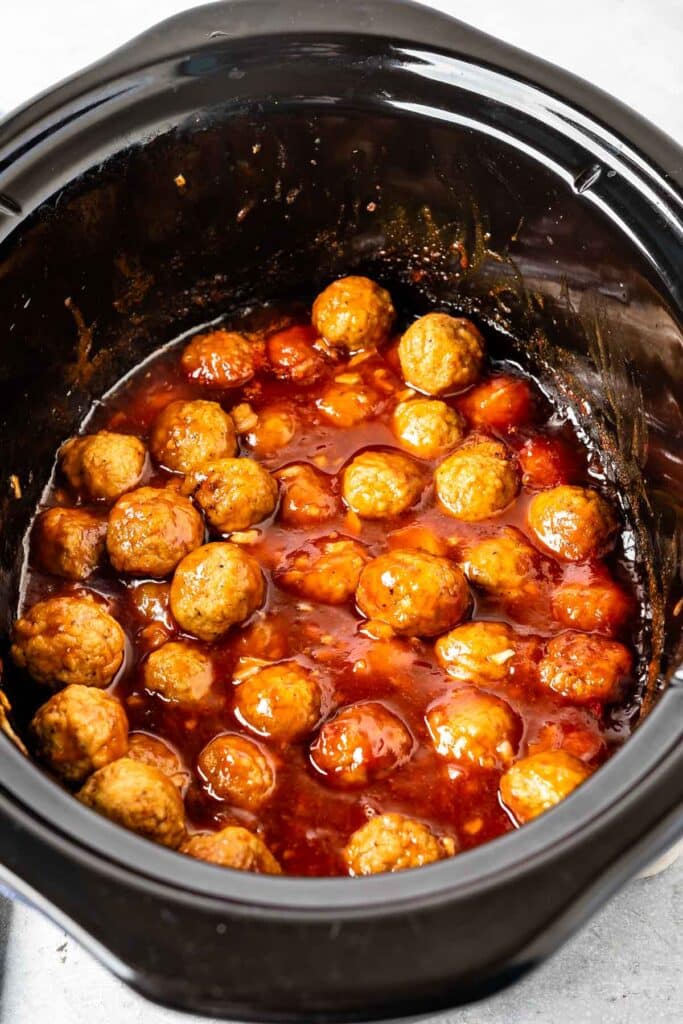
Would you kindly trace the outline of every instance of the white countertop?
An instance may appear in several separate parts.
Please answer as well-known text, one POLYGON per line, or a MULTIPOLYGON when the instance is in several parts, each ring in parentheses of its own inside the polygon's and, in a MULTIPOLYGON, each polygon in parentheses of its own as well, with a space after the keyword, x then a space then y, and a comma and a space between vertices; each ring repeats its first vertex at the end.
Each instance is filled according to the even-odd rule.
MULTIPOLYGON (((679 1024, 683 997, 683 858, 657 877, 633 881, 552 959, 515 987, 477 1005, 438 1017, 438 1024, 600 1024, 679 1024)), ((537 0, 480 0, 475 4, 437 0, 431 4, 584 77, 632 106, 678 140, 683 142, 683 0, 573 0, 572 4, 553 5, 537 0)), ((98 1024, 164 1024, 191 1019, 147 1004, 115 979, 60 930, 25 905, 0 899, 0 1024, 34 1024, 47 1018, 50 1024, 71 1024, 94 1020, 98 1024)), ((119 0, 111 5, 79 0, 5 0, 0 18, 4 50, 0 67, 0 111, 8 111, 166 16, 193 5, 186 0, 119 0)))

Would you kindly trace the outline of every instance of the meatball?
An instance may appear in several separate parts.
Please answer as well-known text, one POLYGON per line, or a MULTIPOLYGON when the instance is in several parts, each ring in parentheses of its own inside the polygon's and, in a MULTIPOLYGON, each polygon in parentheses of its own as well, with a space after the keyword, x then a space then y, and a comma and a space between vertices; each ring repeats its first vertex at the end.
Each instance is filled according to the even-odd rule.
POLYGON ((357 604, 361 612, 371 619, 377 619, 389 625, 396 634, 413 636, 432 636, 452 627, 464 617, 470 607, 470 595, 464 575, 458 567, 448 560, 418 549, 399 549, 381 555, 371 561, 362 571, 356 595, 357 604))
POLYGON ((393 872, 422 866, 451 856, 456 852, 455 841, 450 837, 437 837, 425 824, 396 813, 390 813, 374 817, 354 832, 342 853, 350 875, 362 876, 385 872, 393 872))
POLYGON ((579 468, 575 453, 559 438, 544 437, 539 435, 528 439, 517 454, 522 472, 523 486, 533 489, 549 488, 568 483, 576 476, 579 468))
POLYGON ((493 377, 477 385, 459 400, 458 404, 461 411, 472 426, 485 430, 490 429, 506 432, 514 428, 528 423, 534 415, 534 396, 529 384, 520 378, 500 375, 493 377))
POLYGON ((319 720, 321 712, 321 692, 312 674, 294 662, 286 662, 264 668, 244 680, 235 690, 235 710, 240 721, 259 735, 281 741, 291 741, 301 737, 313 729, 319 720))
POLYGON ((170 641, 153 651, 146 660, 143 667, 143 683, 146 689, 160 695, 166 700, 191 707, 202 703, 210 692, 214 679, 214 672, 212 662, 209 656, 196 646, 184 641, 170 641))
POLYGON ((211 388, 225 389, 240 386, 248 382, 260 367, 263 361, 263 345, 238 333, 222 329, 195 336, 185 349, 181 358, 181 367, 189 379, 211 388))
POLYGON ((339 504, 330 479, 309 465, 296 463, 278 471, 274 476, 283 484, 283 493, 280 508, 280 517, 284 523, 299 526, 314 525, 335 516, 339 511, 339 504))
POLYGON ((204 525, 199 513, 187 498, 168 489, 143 487, 125 494, 117 500, 110 513, 106 541, 110 561, 116 570, 134 575, 162 577, 170 573, 183 558, 201 545, 204 538, 204 525))
POLYGON ((311 758, 315 767, 332 782, 348 786, 363 785, 387 775, 409 759, 413 748, 413 737, 401 719, 380 703, 367 702, 345 707, 322 727, 318 736, 311 747, 311 758))
POLYGON ((444 511, 456 518, 467 521, 479 521, 499 513, 511 503, 519 491, 520 481, 517 466, 509 450, 501 442, 481 436, 472 436, 441 463, 435 473, 436 492, 444 511))
POLYGON ((185 835, 184 805, 178 789, 164 773, 155 767, 127 757, 123 757, 97 770, 87 781, 77 796, 84 804, 118 824, 144 837, 171 848, 178 848, 185 835))
POLYGON ((600 494, 593 490, 577 486, 561 485, 536 495, 531 501, 528 512, 529 526, 542 547, 565 561, 578 562, 600 555, 617 528, 617 520, 610 506, 600 494))
POLYGON ((631 614, 631 600, 618 584, 607 577, 583 583, 567 583, 557 589, 552 597, 552 609, 556 620, 568 627, 588 632, 596 632, 611 636, 619 633, 631 614))
POLYGON ((489 621, 478 621, 460 625, 439 639, 434 647, 438 663, 450 677, 479 685, 496 684, 503 682, 509 676, 512 660, 517 652, 517 639, 511 627, 504 623, 489 621))
POLYGON ((344 380, 337 380, 327 385, 316 402, 316 406, 330 422, 341 428, 349 428, 371 418, 378 410, 380 398, 376 390, 363 383, 360 374, 346 374, 344 380))
POLYGON ((265 591, 264 579, 258 562, 238 546, 225 541, 204 545, 184 557, 176 569, 171 586, 170 597, 171 612, 182 629, 206 641, 215 640, 235 624, 243 622, 262 604, 265 591))
POLYGON ((435 399, 419 398, 399 403, 394 411, 392 423, 393 432, 405 448, 418 457, 426 459, 434 459, 443 455, 458 445, 464 437, 465 425, 462 416, 444 402, 435 399))
POLYGON ((349 600, 355 592, 363 567, 370 560, 366 549, 355 541, 344 537, 333 536, 328 538, 322 538, 299 549, 288 556, 282 569, 275 576, 276 582, 281 586, 313 601, 333 605, 342 604, 349 600))
POLYGON ((153 767, 165 774, 182 792, 189 781, 189 773, 182 769, 180 759, 174 750, 165 742, 159 738, 143 732, 134 732, 129 734, 127 757, 153 767))
POLYGON ((395 318, 395 312, 389 293, 373 281, 361 276, 349 276, 335 281, 316 297, 312 310, 312 322, 317 331, 331 346, 346 348, 352 353, 365 349, 377 347, 387 339, 395 318))
POLYGON ((201 751, 197 761, 199 773, 211 795, 240 808, 255 811, 272 795, 275 780, 274 771, 270 761, 262 749, 252 740, 236 734, 224 734, 216 737, 201 751))
POLYGON ((125 635, 118 623, 90 595, 78 597, 74 596, 50 597, 33 605, 15 624, 11 652, 16 665, 27 670, 38 683, 69 685, 73 683, 104 688, 110 684, 122 664, 125 648, 125 635))
POLYGON ((504 769, 512 763, 517 750, 521 734, 521 724, 519 718, 506 702, 492 695, 470 687, 465 687, 441 698, 431 705, 426 716, 427 726, 437 752, 441 756, 464 767, 474 766, 487 769, 504 769))
POLYGON ((275 875, 281 874, 281 868, 261 838, 245 828, 238 826, 228 826, 217 832, 192 835, 182 846, 181 852, 198 859, 236 870, 275 875))
POLYGON ((396 517, 409 509, 419 498, 424 487, 424 480, 421 470, 411 459, 397 452, 367 451, 355 457, 342 473, 342 492, 345 503, 362 518, 379 519, 396 517))
POLYGON ((149 444, 152 455, 161 466, 176 472, 187 473, 197 466, 212 460, 233 456, 238 451, 234 424, 230 415, 225 412, 218 403, 209 401, 178 401, 170 402, 158 415, 152 427, 149 444))
POLYGON ((73 488, 92 499, 112 501, 138 485, 142 476, 146 460, 146 447, 138 437, 103 430, 95 434, 70 439, 60 448, 59 458, 62 471, 73 488))
POLYGON ((246 432, 246 440, 256 455, 269 456, 278 453, 292 441, 298 429, 298 420, 296 414, 286 406, 274 406, 261 410, 255 418, 253 424, 246 432))
POLYGON ((128 724, 125 712, 119 700, 105 692, 78 684, 72 684, 53 696, 37 712, 31 721, 31 731, 35 740, 36 752, 58 776, 68 782, 79 783, 94 771, 126 754, 128 743, 128 724))
POLYGON ((33 554, 36 564, 44 571, 71 580, 84 580, 98 567, 104 551, 107 521, 85 510, 78 508, 54 507, 40 513, 35 522, 32 533, 33 554))
POLYGON ((549 641, 545 656, 540 663, 539 670, 541 683, 556 693, 577 703, 611 702, 617 699, 631 671, 632 661, 629 651, 620 643, 600 637, 580 633, 566 632, 549 641))
POLYGON ((194 494, 194 498, 202 509, 210 525, 216 530, 222 533, 244 530, 260 522, 272 513, 276 505, 278 494, 277 482, 263 466, 249 458, 225 458, 208 464, 201 469, 202 480, 194 494))
POLYGON ((275 333, 268 338, 266 344, 266 352, 272 370, 279 379, 288 380, 304 385, 312 383, 320 376, 325 364, 324 356, 313 347, 319 333, 312 327, 303 325, 295 325, 275 333))
POLYGON ((524 824, 556 805, 587 779, 592 771, 580 760, 563 750, 551 750, 531 755, 513 764, 503 776, 500 783, 500 791, 504 804, 511 812, 519 824, 524 824))
POLYGON ((530 583, 538 576, 539 566, 539 555, 518 530, 508 527, 496 535, 478 542, 469 549, 463 567, 469 580, 488 592, 509 597, 519 597, 524 593, 530 583))
POLYGON ((484 340, 474 324, 465 319, 452 317, 443 313, 430 313, 416 320, 401 337, 398 351, 403 377, 409 385, 428 395, 436 395, 460 390, 472 384, 479 378, 484 360, 485 348, 484 340))

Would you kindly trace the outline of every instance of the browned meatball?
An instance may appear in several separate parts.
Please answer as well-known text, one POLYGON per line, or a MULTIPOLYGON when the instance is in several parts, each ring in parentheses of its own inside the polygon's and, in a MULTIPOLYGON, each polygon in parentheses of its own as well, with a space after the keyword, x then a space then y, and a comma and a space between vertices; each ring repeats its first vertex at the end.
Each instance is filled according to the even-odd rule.
POLYGON ((374 282, 365 277, 349 276, 335 281, 316 297, 312 310, 312 321, 315 328, 331 346, 347 348, 351 353, 378 346, 387 339, 395 318, 395 312, 389 293, 374 282))
POLYGON ((305 464, 296 463, 279 470, 274 476, 283 484, 283 493, 280 508, 280 517, 283 522, 299 526, 315 525, 332 517, 339 512, 339 503, 333 488, 332 481, 322 473, 305 464))
POLYGON ((387 775, 409 759, 413 748, 413 739, 407 727, 399 717, 379 702, 366 702, 345 707, 322 727, 318 736, 310 748, 313 765, 332 782, 347 786, 363 785, 387 775))
POLYGON ((414 636, 433 636, 453 626, 463 618, 470 606, 470 596, 465 577, 457 566, 448 560, 418 549, 398 549, 379 556, 371 561, 362 571, 356 595, 357 604, 363 614, 386 623, 398 634, 414 636))
POLYGON ((154 767, 127 757, 123 757, 97 770, 87 781, 77 796, 86 805, 118 824, 144 837, 171 848, 178 848, 185 834, 185 822, 183 802, 178 789, 166 775, 154 767))
POLYGON ((627 593, 616 583, 606 576, 579 583, 567 583, 557 589, 552 597, 552 608, 555 618, 564 625, 588 632, 597 632, 609 635, 618 634, 631 614, 633 604, 627 593))
POLYGON ((622 644, 602 637, 572 632, 566 632, 548 642, 546 654, 539 666, 541 683, 556 693, 577 703, 610 702, 617 699, 631 671, 632 661, 629 652, 622 644))
POLYGON ((31 730, 35 740, 36 752, 58 776, 69 782, 80 783, 94 771, 126 754, 128 742, 128 724, 125 712, 119 700, 109 694, 90 687, 73 684, 51 697, 36 713, 31 723, 31 730))
POLYGON ((196 646, 185 641, 171 641, 153 651, 146 660, 143 667, 143 682, 146 689, 158 694, 167 700, 187 706, 201 704, 209 693, 214 680, 214 672, 212 662, 209 656, 196 646))
POLYGON ((252 449, 254 454, 265 457, 279 453, 292 441, 296 434, 298 427, 298 419, 296 413, 286 405, 273 405, 259 411, 258 415, 254 414, 249 426, 244 432, 246 441, 252 449))
POLYGON ((367 451, 355 457, 344 471, 342 481, 343 498, 347 505, 362 518, 378 519, 395 517, 408 510, 419 498, 424 487, 424 479, 420 468, 409 458, 397 452, 367 451))
POLYGON ((225 458, 205 465, 201 470, 201 482, 194 494, 195 499, 202 509, 209 523, 216 531, 227 533, 246 529, 260 522, 272 513, 277 502, 278 490, 277 482, 263 466, 249 458, 225 458))
POLYGON ((469 580, 485 590, 495 594, 512 597, 520 597, 539 574, 539 556, 520 531, 508 526, 494 536, 480 541, 470 547, 463 565, 464 570, 469 580))
POLYGON ((503 769, 513 762, 521 734, 521 723, 519 718, 506 702, 492 695, 470 687, 466 687, 450 693, 433 703, 427 713, 426 722, 437 753, 450 761, 465 766, 475 766, 487 769, 503 769))
POLYGON ((54 507, 40 513, 35 522, 32 533, 33 554, 36 562, 43 571, 71 580, 84 580, 98 567, 104 550, 107 527, 106 520, 85 510, 78 508, 54 507))
POLYGON ((518 823, 524 824, 551 808, 564 799, 590 776, 591 770, 582 761, 563 750, 553 750, 534 754, 513 764, 502 778, 500 784, 501 796, 507 808, 511 811, 518 823))
POLYGON ((430 313, 416 320, 402 336, 398 350, 402 372, 407 384, 426 394, 433 395, 461 390, 475 382, 481 374, 485 351, 484 340, 474 324, 465 319, 452 317, 443 313, 430 313))
POLYGON ((329 421, 341 428, 349 428, 371 418, 377 411, 380 401, 380 397, 376 390, 364 384, 359 374, 348 373, 326 386, 316 403, 317 407, 329 421))
POLYGON ((211 388, 223 389, 241 386, 250 380, 264 362, 264 347, 262 343, 249 339, 238 333, 221 329, 195 336, 185 349, 181 358, 181 366, 188 378, 211 388))
POLYGON ((355 541, 344 537, 333 536, 314 541, 292 553, 285 561, 283 569, 276 573, 275 578, 279 585, 313 601, 334 605, 341 604, 349 600, 355 592, 361 571, 370 558, 364 547, 355 541))
POLYGON ((600 554, 617 528, 617 520, 611 508, 600 494, 590 489, 577 486, 562 485, 537 494, 531 501, 528 512, 529 526, 542 546, 563 560, 574 562, 582 561, 600 554))
POLYGON ((465 432, 465 422, 461 414, 441 400, 422 398, 402 402, 395 407, 392 423, 393 432, 405 448, 418 457, 426 459, 433 459, 442 456, 462 442, 465 432))
POLYGON ((290 741, 301 737, 312 730, 318 722, 321 712, 321 692, 312 674, 294 662, 286 662, 264 668, 246 679, 235 690, 235 709, 240 721, 260 735, 282 741, 290 741))
POLYGON ((72 487, 90 498, 111 501, 137 486, 142 476, 146 459, 146 449, 140 438, 103 430, 95 434, 72 438, 63 445, 59 454, 61 468, 72 487))
POLYGON ((192 552, 181 561, 175 572, 171 586, 170 599, 171 611, 182 629, 206 641, 215 640, 233 625, 244 621, 262 604, 265 590, 264 579, 258 562, 238 546, 227 542, 206 544, 192 552))
POLYGON ((508 677, 512 660, 517 650, 517 639, 512 629, 506 623, 487 621, 464 623, 437 640, 435 651, 440 666, 453 678, 483 685, 502 682, 508 677))
POLYGON ((195 834, 182 845, 181 853, 231 869, 273 875, 281 874, 281 868, 260 837, 241 826, 228 826, 215 833, 195 834))
POLYGON ((200 515, 189 499, 168 489, 144 487, 125 494, 117 500, 110 513, 106 541, 110 561, 116 570, 134 575, 162 577, 172 572, 181 559, 201 545, 204 538, 204 526, 200 515))
POLYGON ((48 598, 35 604, 16 622, 11 653, 17 665, 27 670, 32 677, 41 683, 69 685, 73 683, 103 688, 109 685, 122 664, 125 647, 125 636, 120 626, 90 595, 78 597, 72 596, 48 598))
POLYGON ((220 458, 233 456, 238 449, 233 419, 215 402, 198 400, 194 401, 177 400, 170 403, 159 413, 153 425, 150 436, 150 451, 157 462, 164 467, 175 472, 187 473, 200 464, 220 458))
POLYGON ((200 752, 198 759, 198 770, 207 787, 210 794, 235 806, 252 811, 257 810, 273 793, 275 778, 273 767, 265 752, 252 740, 236 734, 224 734, 216 737, 200 752))
POLYGON ((425 824, 396 813, 390 813, 374 817, 354 832, 344 850, 344 857, 350 876, 362 876, 386 872, 393 872, 422 866, 453 855, 456 851, 455 842, 451 837, 437 837, 425 824))
POLYGON ((310 384, 320 376, 325 364, 324 356, 313 346, 318 339, 317 331, 311 326, 305 325, 293 325, 269 336, 266 343, 266 350, 271 369, 279 379, 294 381, 301 384, 310 384))
POLYGON ((180 759, 175 751, 165 742, 159 738, 143 732, 134 732, 129 734, 127 757, 153 767, 165 774, 182 792, 189 781, 189 773, 182 768, 180 759))
POLYGON ((486 437, 474 435, 466 440, 459 448, 442 462, 435 472, 436 493, 444 511, 456 518, 468 521, 478 521, 497 514, 511 503, 519 491, 520 481, 518 467, 510 452, 503 443, 486 437))

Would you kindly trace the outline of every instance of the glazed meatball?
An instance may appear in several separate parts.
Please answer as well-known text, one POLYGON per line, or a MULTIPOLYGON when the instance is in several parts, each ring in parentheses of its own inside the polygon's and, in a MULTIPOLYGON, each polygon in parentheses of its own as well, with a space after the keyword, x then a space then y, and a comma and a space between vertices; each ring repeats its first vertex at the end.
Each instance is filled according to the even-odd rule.
POLYGON ((342 473, 342 492, 345 503, 362 518, 379 519, 396 517, 409 509, 419 498, 424 487, 424 479, 421 471, 411 459, 397 452, 367 451, 355 457, 342 473))
POLYGON ((107 521, 85 510, 78 508, 54 507, 40 513, 35 522, 32 533, 33 554, 36 564, 44 571, 71 580, 84 580, 98 567, 104 551, 107 521))
POLYGON ((370 560, 366 550, 358 542, 342 537, 334 536, 319 539, 292 553, 285 561, 284 567, 275 576, 276 582, 281 586, 313 601, 334 605, 342 604, 349 600, 355 592, 363 567, 370 560))
POLYGON ((442 313, 430 313, 416 320, 402 336, 398 350, 403 377, 409 385, 428 395, 437 395, 447 392, 458 391, 474 383, 480 377, 485 351, 484 340, 474 324, 465 319, 452 317, 442 313))
POLYGON ((170 603, 172 613, 183 630, 205 641, 215 640, 235 624, 243 622, 262 604, 265 590, 264 579, 258 562, 238 546, 227 542, 206 544, 187 555, 178 565, 171 584, 170 603))
POLYGON ((238 333, 222 329, 195 336, 185 349, 181 358, 181 366, 187 377, 191 380, 211 388, 223 389, 240 386, 248 382, 260 367, 263 361, 263 345, 249 339, 238 333))
POLYGON ((105 692, 82 685, 72 684, 53 696, 37 712, 30 723, 38 756, 60 777, 68 782, 79 783, 94 771, 126 754, 128 743, 128 724, 125 712, 119 700, 105 692))
POLYGON ((235 690, 235 710, 241 722, 262 736, 285 742, 298 739, 313 729, 319 720, 321 712, 321 695, 317 682, 309 672, 294 662, 286 662, 264 668, 247 678, 235 690))
POLYGON ((201 752, 198 758, 198 771, 212 796, 244 809, 255 811, 270 797, 274 788, 274 772, 270 761, 262 749, 252 740, 236 734, 226 734, 215 737, 201 752))
POLYGON ((527 439, 518 454, 524 486, 533 489, 544 489, 571 482, 579 471, 578 460, 568 445, 558 438, 539 436, 527 439))
POLYGON ((548 643, 545 657, 540 662, 539 670, 541 683, 554 692, 577 703, 611 702, 617 699, 631 671, 632 659, 627 649, 620 643, 600 637, 580 633, 568 632, 555 637, 548 643))
POLYGON ((261 456, 269 456, 278 453, 292 441, 296 434, 298 427, 298 419, 294 411, 286 406, 273 406, 261 410, 254 419, 253 423, 245 433, 247 442, 255 454, 261 456))
POLYGON ((465 687, 439 699, 431 705, 426 716, 427 725, 437 753, 443 757, 464 767, 473 766, 488 769, 504 769, 512 763, 517 750, 521 733, 521 724, 519 718, 506 702, 492 695, 470 687, 465 687))
POLYGON ((596 632, 611 636, 618 634, 631 614, 631 602, 629 597, 617 583, 607 577, 583 583, 567 583, 557 589, 552 597, 552 609, 556 620, 568 627, 588 632, 596 632))
POLYGON ((479 521, 499 513, 513 501, 519 490, 520 483, 517 465, 510 452, 501 442, 481 436, 472 436, 441 463, 435 474, 436 493, 444 511, 456 518, 466 521, 479 521))
POLYGON ((407 727, 399 717, 379 702, 366 702, 346 707, 323 725, 318 736, 310 748, 313 765, 332 782, 346 786, 363 785, 385 776, 407 761, 413 750, 413 739, 407 727))
POLYGON ((194 498, 202 509, 210 525, 217 531, 223 533, 244 530, 260 522, 272 513, 277 502, 278 490, 277 482, 263 466, 249 458, 226 458, 208 464, 201 469, 201 482, 194 493, 194 498))
POLYGON ((189 773, 182 769, 180 759, 174 750, 165 742, 159 738, 143 732, 133 732, 128 735, 128 748, 127 757, 158 769, 172 781, 182 792, 189 781, 189 773))
POLYGON ((563 750, 554 750, 534 754, 513 764, 502 778, 500 784, 500 792, 505 805, 512 813, 519 824, 524 824, 556 805, 587 779, 592 771, 580 760, 563 750))
POLYGON ((55 685, 81 684, 103 688, 110 684, 122 664, 125 648, 125 635, 118 623, 90 595, 78 597, 70 596, 48 598, 35 604, 16 622, 11 652, 16 665, 27 670, 37 682, 55 685))
POLYGON ((529 422, 534 414, 534 396, 528 383, 519 378, 500 375, 493 377, 477 385, 459 400, 458 404, 461 411, 472 426, 485 430, 490 429, 505 432, 529 422))
POLYGON ((280 508, 280 517, 283 522, 297 526, 309 526, 322 522, 336 515, 339 511, 339 504, 330 479, 309 465, 296 463, 278 471, 274 476, 284 485, 280 508))
POLYGON ((511 627, 502 622, 479 621, 462 624, 438 639, 435 647, 435 653, 439 664, 451 678, 483 685, 501 683, 508 677, 512 660, 517 652, 517 639, 511 627))
POLYGON ((84 804, 118 824, 144 837, 171 848, 178 848, 185 835, 184 805, 179 790, 163 772, 154 767, 127 757, 123 757, 97 770, 87 781, 77 796, 84 804))
POLYGON ((392 425, 393 432, 405 448, 418 457, 426 459, 434 459, 442 456, 455 447, 462 441, 465 431, 465 425, 462 416, 444 402, 434 399, 419 398, 401 402, 394 411, 392 425))
POLYGON ((396 813, 390 813, 374 817, 354 832, 344 850, 344 857, 350 876, 362 876, 386 872, 393 872, 422 866, 453 855, 456 851, 455 842, 451 837, 438 837, 423 823, 396 813))
POLYGON ((234 424, 232 418, 215 402, 199 400, 193 401, 180 400, 169 403, 158 415, 152 427, 149 444, 152 455, 160 465, 175 472, 188 473, 197 466, 212 460, 233 456, 238 451, 234 424))
POLYGON ((202 703, 210 692, 214 679, 214 672, 211 658, 198 647, 185 641, 170 641, 153 651, 146 660, 143 667, 143 683, 146 689, 160 695, 166 700, 191 707, 202 703))
POLYGON ((362 571, 356 595, 359 610, 370 619, 376 619, 388 624, 396 634, 411 636, 434 636, 453 626, 463 618, 470 606, 470 595, 464 575, 458 567, 448 560, 417 549, 393 550, 372 560, 362 571))
POLYGON ((365 349, 377 347, 387 339, 395 318, 395 312, 389 293, 374 282, 364 277, 350 276, 335 281, 317 296, 312 308, 312 322, 317 331, 331 346, 346 348, 352 353, 365 349))
POLYGON ((245 828, 238 826, 228 826, 217 832, 193 835, 182 846, 181 853, 231 869, 273 875, 281 874, 281 868, 261 838, 245 828))
POLYGON ((60 448, 59 458, 62 471, 73 488, 92 499, 112 501, 138 485, 142 476, 146 460, 146 447, 138 437, 101 430, 95 434, 70 439, 60 448))
POLYGON ((464 570, 469 580, 490 593, 511 597, 520 597, 538 575, 539 567, 539 555, 518 530, 508 527, 496 535, 482 540, 470 547, 463 565, 464 570))
POLYGON ((303 385, 312 383, 320 376, 325 364, 324 357, 313 346, 318 337, 317 331, 312 326, 296 325, 274 333, 268 338, 266 344, 266 352, 272 370, 279 379, 290 380, 303 385))
POLYGON ((593 490, 577 486, 562 485, 543 492, 535 496, 530 503, 528 514, 529 526, 542 547, 565 561, 578 562, 597 556, 602 552, 617 528, 617 520, 610 506, 600 494, 593 490))
POLYGON ((378 410, 380 397, 376 390, 363 383, 360 374, 345 374, 343 380, 338 379, 328 385, 316 402, 316 406, 330 422, 341 428, 350 428, 371 418, 378 410))
POLYGON ((139 576, 163 577, 170 573, 183 558, 202 544, 204 537, 204 526, 201 516, 189 500, 171 490, 143 487, 123 495, 113 506, 109 518, 106 542, 110 562, 117 571, 139 576))

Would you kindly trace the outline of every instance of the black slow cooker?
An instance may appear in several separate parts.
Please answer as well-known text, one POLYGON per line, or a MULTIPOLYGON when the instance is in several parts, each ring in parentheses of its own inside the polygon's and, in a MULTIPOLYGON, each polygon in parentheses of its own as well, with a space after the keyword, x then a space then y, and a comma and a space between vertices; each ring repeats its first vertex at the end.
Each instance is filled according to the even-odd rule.
MULTIPOLYGON (((641 119, 589 85, 448 18, 402 0, 227 0, 173 18, 24 107, 0 125, 0 367, 1 470, 0 607, 5 638, 16 606, 27 526, 51 472, 54 453, 95 399, 141 359, 173 336, 236 305, 298 293, 353 268, 379 279, 405 304, 445 304, 476 315, 510 351, 540 367, 557 396, 608 452, 633 525, 633 551, 643 597, 640 725, 624 748, 561 807, 489 845, 417 871, 363 879, 296 879, 245 875, 180 856, 121 830, 75 801, 4 736, 0 737, 0 858, 7 883, 56 920, 130 985, 158 1002, 208 1014, 252 1020, 341 1020, 399 1017, 463 1003, 506 985, 549 953, 630 875, 670 844, 683 827, 683 680, 679 597, 683 478, 683 151, 641 119)), ((5 682, 21 732, 23 700, 5 658, 5 682)))

